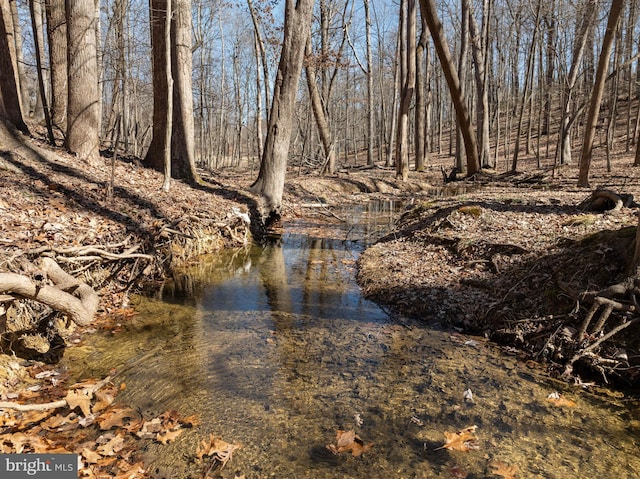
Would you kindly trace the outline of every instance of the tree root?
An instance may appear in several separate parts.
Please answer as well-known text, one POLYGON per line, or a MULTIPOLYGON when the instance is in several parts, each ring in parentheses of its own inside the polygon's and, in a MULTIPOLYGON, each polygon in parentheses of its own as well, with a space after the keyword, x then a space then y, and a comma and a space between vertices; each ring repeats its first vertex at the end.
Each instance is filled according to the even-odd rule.
POLYGON ((98 308, 99 296, 90 286, 76 279, 61 269, 53 258, 43 257, 41 261, 41 271, 31 277, 15 273, 0 273, 0 295, 4 298, 4 302, 25 299, 36 301, 49 307, 54 310, 64 313, 75 323, 82 326, 90 324, 98 308), (45 284, 47 279, 53 284, 45 284))
POLYGON ((591 211, 606 212, 610 214, 616 213, 626 206, 627 207, 633 204, 633 196, 628 194, 620 195, 610 190, 604 189, 597 189, 577 207, 580 209, 587 211, 591 211))
MULTIPOLYGON (((580 299, 592 303, 578 331, 575 341, 578 347, 571 358, 567 362, 562 376, 565 378, 572 377, 574 364, 579 360, 588 357, 592 358, 594 364, 602 364, 608 362, 605 358, 600 357, 595 353, 604 343, 636 323, 640 322, 640 316, 630 317, 631 314, 637 314, 640 309, 637 299, 636 294, 640 292, 632 279, 616 284, 596 293, 584 293, 580 295, 580 299), (608 321, 614 313, 622 313, 623 317, 621 322, 606 333, 604 331, 608 321), (592 329, 589 328, 595 317, 598 317, 592 329), (589 338, 597 338, 593 342, 589 343, 589 338), (620 299, 612 299, 616 296, 620 299)), ((599 365, 598 369, 606 382, 606 378, 603 367, 599 365)), ((618 364, 618 361, 614 361, 614 366, 618 364)))

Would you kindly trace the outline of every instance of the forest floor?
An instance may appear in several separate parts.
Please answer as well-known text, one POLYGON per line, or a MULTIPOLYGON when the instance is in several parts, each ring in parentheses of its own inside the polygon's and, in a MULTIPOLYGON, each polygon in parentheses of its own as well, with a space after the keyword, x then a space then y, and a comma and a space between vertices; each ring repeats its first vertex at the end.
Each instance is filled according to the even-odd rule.
MULTIPOLYGON (((283 222, 314 214, 328 222, 340 221, 333 208, 378 199, 400 200, 405 206, 395 230, 367 249, 359 259, 358 280, 367 296, 399 314, 417 317, 438 326, 456 327, 465 332, 483 335, 503 345, 507 353, 538 361, 559 375, 588 309, 581 292, 600 290, 624 279, 638 220, 634 203, 614 213, 585 211, 579 207, 592 190, 577 187, 577 166, 555 170, 538 168, 535 159, 521 160, 517 174, 486 173, 476 178, 444 184, 441 167, 450 168, 453 159, 444 155, 431 159, 426 172, 411 172, 409 182, 396 181, 392 168, 347 168, 328 178, 291 170, 286 186, 283 222)), ((86 164, 35 139, 16 136, 0 126, 0 273, 17 273, 33 280, 41 256, 50 258, 99 292, 100 301, 94 323, 78 328, 37 305, 13 301, 0 294, 0 324, 5 354, 0 354, 0 408, 19 403, 64 403, 67 415, 54 426, 52 413, 28 421, 6 411, 0 415, 0 452, 52 451, 69 441, 70 423, 91 417, 111 424, 100 410, 117 391, 97 395, 98 390, 116 381, 96 381, 81 386, 65 384, 64 377, 48 374, 65 347, 90 342, 92 331, 114 328, 136 313, 127 302, 130 292, 158 287, 175 266, 206 253, 250 242, 246 213, 253 211, 256 199, 245 190, 257 173, 227 169, 205 175, 201 185, 193 187, 174 181, 169 193, 161 192, 162 174, 142 168, 136 160, 105 157, 86 164), (56 443, 29 443, 17 433, 41 436, 43 429, 61 431, 56 443)), ((602 346, 588 368, 571 376, 574 381, 596 380, 618 386, 637 386, 640 375, 639 333, 637 325, 602 346)), ((640 198, 640 169, 631 167, 634 157, 630 154, 614 156, 612 172, 607 172, 602 159, 594 159, 591 185, 640 198)), ((99 457, 79 445, 84 462, 119 471, 106 477, 124 477, 138 466, 133 455, 116 454, 109 438, 100 446, 99 457)), ((153 434, 142 420, 137 427, 138 438, 158 434, 163 442, 194 421, 169 414, 156 420, 153 434)), ((202 447, 220 456, 213 443, 202 447)), ((595 332, 588 340, 594 343, 602 333, 595 332)), ((620 314, 608 322, 622 321, 620 314)))

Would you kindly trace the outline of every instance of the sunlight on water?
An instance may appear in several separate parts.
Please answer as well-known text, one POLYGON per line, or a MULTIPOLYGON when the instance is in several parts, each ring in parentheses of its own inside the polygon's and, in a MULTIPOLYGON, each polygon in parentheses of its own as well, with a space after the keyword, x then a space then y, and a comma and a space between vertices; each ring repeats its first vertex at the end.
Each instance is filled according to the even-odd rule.
POLYGON ((197 444, 211 433, 243 446, 224 469, 215 471, 213 477, 231 478, 243 474, 248 478, 492 478, 491 460, 519 468, 516 478, 640 478, 640 420, 637 405, 614 395, 594 394, 548 379, 529 366, 502 354, 492 344, 418 322, 394 319, 361 297, 353 278, 358 249, 343 240, 346 229, 333 230, 333 235, 306 236, 289 230, 277 243, 208 258, 184 273, 192 296, 167 298, 172 289, 165 290, 165 301, 143 299, 138 306, 139 314, 129 329, 109 338, 96 338, 95 348, 70 351, 69 366, 76 374, 104 376, 107 371, 158 347, 158 352, 123 378, 127 385, 119 400, 142 411, 148 417, 173 407, 186 416, 197 412, 202 423, 167 446, 150 444, 147 455, 154 465, 154 477, 178 478, 199 477, 202 468, 194 461, 197 444), (372 449, 361 457, 331 454, 325 446, 336 442, 336 429, 354 429, 365 443, 374 442, 372 449), (454 432, 476 424, 479 449, 466 452, 438 449, 444 442, 444 431, 454 432), (573 407, 556 407, 546 399, 555 390, 576 403, 573 407))

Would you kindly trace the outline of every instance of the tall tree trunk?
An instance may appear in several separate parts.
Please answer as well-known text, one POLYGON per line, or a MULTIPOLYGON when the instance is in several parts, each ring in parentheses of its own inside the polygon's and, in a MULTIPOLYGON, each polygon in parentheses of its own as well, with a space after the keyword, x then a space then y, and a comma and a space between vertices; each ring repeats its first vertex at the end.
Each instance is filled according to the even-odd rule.
POLYGON ((41 0, 30 0, 29 4, 32 27, 33 31, 37 73, 39 91, 49 142, 50 144, 55 146, 55 141, 47 98, 45 84, 43 67, 44 61, 44 54, 43 50, 44 37, 42 21, 43 16, 41 0))
POLYGON ((10 9, 13 26, 13 38, 15 46, 15 59, 17 71, 18 86, 20 93, 21 104, 23 115, 28 115, 29 113, 30 98, 25 69, 24 67, 22 35, 20 23, 20 18, 17 5, 17 0, 9 0, 10 9))
POLYGON ((314 116, 325 156, 323 170, 331 174, 335 171, 335 156, 334 145, 326 115, 316 83, 316 76, 315 59, 313 55, 310 36, 308 36, 306 44, 305 54, 306 58, 305 73, 308 90, 314 116))
POLYGON ((421 14, 421 30, 415 53, 416 69, 416 89, 415 112, 415 167, 416 171, 423 171, 426 158, 426 129, 425 125, 426 121, 426 111, 427 107, 425 97, 425 82, 427 74, 427 67, 425 59, 425 54, 428 47, 428 26, 425 20, 421 14))
MULTIPOLYGON (((458 72, 460 84, 461 94, 466 101, 467 68, 469 37, 469 21, 470 13, 469 2, 462 1, 461 4, 461 16, 460 39, 460 45, 458 63, 458 72)), ((459 172, 464 170, 464 156, 463 141, 461 128, 459 125, 456 129, 456 136, 455 165, 459 172)))
POLYGON ((46 0, 46 5, 47 29, 50 73, 51 91, 51 118, 53 125, 63 131, 66 130, 67 104, 67 47, 65 5, 64 0, 46 0))
MULTIPOLYGON (((484 0, 483 17, 482 37, 480 33, 473 13, 470 14, 470 22, 469 24, 473 58, 475 67, 474 72, 474 76, 476 85, 477 105, 477 125, 479 129, 478 135, 479 159, 482 167, 495 168, 495 161, 491 156, 489 147, 490 139, 489 106, 488 87, 486 83, 486 50, 488 30, 486 25, 488 22, 488 0, 484 0)), ((463 4, 469 2, 469 0, 463 0, 463 4)))
POLYGON ((589 171, 592 157, 593 145, 599 114, 600 105, 602 100, 610 57, 618 22, 624 9, 624 0, 612 0, 611 8, 609 14, 607 25, 603 41, 602 50, 599 58, 595 82, 591 98, 590 106, 586 121, 584 137, 579 170, 578 186, 589 187, 589 171))
POLYGON ((365 12, 365 24, 366 46, 367 68, 366 74, 367 80, 367 164, 372 167, 375 162, 373 150, 374 150, 374 112, 373 89, 373 60, 371 40, 371 28, 370 5, 370 0, 363 0, 365 12))
POLYGON ((164 33, 164 56, 166 60, 164 67, 164 77, 166 82, 167 90, 166 107, 164 127, 164 139, 163 143, 164 147, 162 154, 164 178, 161 189, 167 193, 170 189, 172 173, 172 161, 171 146, 174 104, 173 91, 174 82, 172 75, 172 66, 169 60, 171 57, 171 39, 172 31, 171 24, 172 0, 166 0, 165 9, 165 15, 163 27, 164 33))
POLYGON ((415 89, 416 75, 415 55, 416 47, 416 0, 403 0, 400 5, 402 17, 404 14, 404 22, 401 22, 405 31, 399 32, 401 45, 400 53, 401 57, 401 73, 401 80, 402 84, 400 100, 398 127, 398 134, 396 146, 396 177, 406 181, 409 173, 409 110, 415 89))
POLYGON ((97 158, 99 154, 100 101, 98 87, 97 42, 95 25, 96 21, 95 6, 93 0, 65 0, 66 12, 68 55, 68 101, 66 146, 69 151, 76 154, 78 158, 84 161, 97 158))
POLYGON ((287 0, 285 8, 284 36, 275 84, 264 152, 258 177, 251 187, 252 191, 260 195, 262 203, 259 208, 262 221, 265 227, 280 218, 290 140, 293 124, 296 94, 303 61, 306 42, 309 33, 313 10, 314 0, 287 0))
POLYGON ((19 90, 19 86, 13 24, 10 8, 7 2, 2 1, 0 4, 0 119, 4 119, 23 132, 28 134, 28 129, 23 119, 21 105, 21 95, 19 90))
POLYGON ((191 0, 173 0, 173 20, 171 32, 171 57, 171 67, 174 84, 173 89, 173 120, 171 146, 172 154, 172 176, 193 183, 198 182, 198 176, 195 165, 195 141, 193 103, 192 72, 192 23, 191 0))
POLYGON ((195 167, 195 139, 193 114, 192 71, 191 8, 190 0, 174 0, 172 9, 173 17, 170 30, 170 41, 167 47, 165 27, 168 0, 152 0, 151 9, 151 29, 153 56, 153 85, 154 95, 153 138, 145 159, 147 165, 160 171, 165 167, 164 153, 168 147, 171 152, 171 177, 178 178, 194 183, 199 180, 195 167), (167 117, 169 97, 172 101, 172 117, 170 123, 167 117), (169 84, 166 70, 169 63, 173 85, 169 84), (171 130, 170 145, 167 145, 167 127, 171 130))
POLYGON ((523 122, 526 104, 528 103, 528 99, 535 56, 535 50, 539 24, 539 16, 542 0, 538 0, 538 3, 535 15, 535 22, 533 36, 529 50, 527 61, 527 66, 525 76, 525 81, 524 90, 522 94, 522 100, 520 104, 520 109, 518 117, 518 125, 517 127, 511 171, 515 172, 517 168, 517 164, 519 153, 523 122))
POLYGON ((445 78, 447 82, 463 137, 466 152, 467 164, 467 175, 474 175, 480 171, 480 167, 477 144, 472 128, 469 114, 465 104, 459 80, 448 45, 442 24, 439 19, 434 0, 420 0, 421 12, 426 18, 445 78))
POLYGON ((568 75, 564 83, 565 85, 563 107, 559 136, 560 148, 560 164, 562 165, 571 163, 572 154, 571 149, 571 128, 577 114, 571 117, 571 108, 575 86, 578 78, 579 68, 585 52, 588 34, 596 17, 598 9, 598 0, 587 0, 585 4, 586 14, 576 26, 576 32, 571 65, 568 75))
POLYGON ((169 146, 166 135, 168 119, 167 120, 168 101, 173 98, 169 91, 167 70, 170 66, 168 52, 170 51, 166 36, 167 0, 151 0, 150 9, 153 86, 153 100, 152 139, 144 160, 145 165, 162 172, 165 166, 164 154, 169 146))

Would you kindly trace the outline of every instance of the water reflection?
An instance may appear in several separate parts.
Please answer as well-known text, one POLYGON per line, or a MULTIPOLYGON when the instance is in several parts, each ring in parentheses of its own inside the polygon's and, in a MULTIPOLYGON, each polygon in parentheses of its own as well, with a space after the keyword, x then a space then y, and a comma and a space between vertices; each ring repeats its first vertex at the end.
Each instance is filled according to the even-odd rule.
POLYGON ((170 301, 144 300, 139 306, 140 315, 128 330, 113 338, 97 339, 90 350, 77 349, 69 363, 80 374, 98 376, 155 347, 159 352, 126 377, 127 388, 119 399, 151 415, 171 408, 200 415, 202 425, 167 446, 149 445, 148 458, 154 463, 155 477, 198 477, 199 469, 193 460, 198 442, 212 433, 244 446, 218 477, 233 478, 237 472, 249 478, 414 478, 487 477, 491 459, 520 467, 519 477, 569 478, 574 477, 640 477, 638 412, 626 402, 574 390, 538 374, 535 370, 501 354, 489 343, 410 321, 396 321, 360 296, 352 277, 359 244, 343 240, 348 227, 308 236, 292 229, 276 243, 215 256, 184 272, 191 285, 189 296, 174 294, 170 301), (333 456, 324 446, 335 441, 335 429, 353 429, 367 442, 375 442, 373 449, 363 457, 333 456), (436 450, 444 441, 443 432, 457 430, 477 424, 481 450, 464 453, 436 450), (558 389, 578 404, 575 408, 555 408, 545 398, 558 389), (463 397, 466 389, 473 391, 473 402, 463 397))

